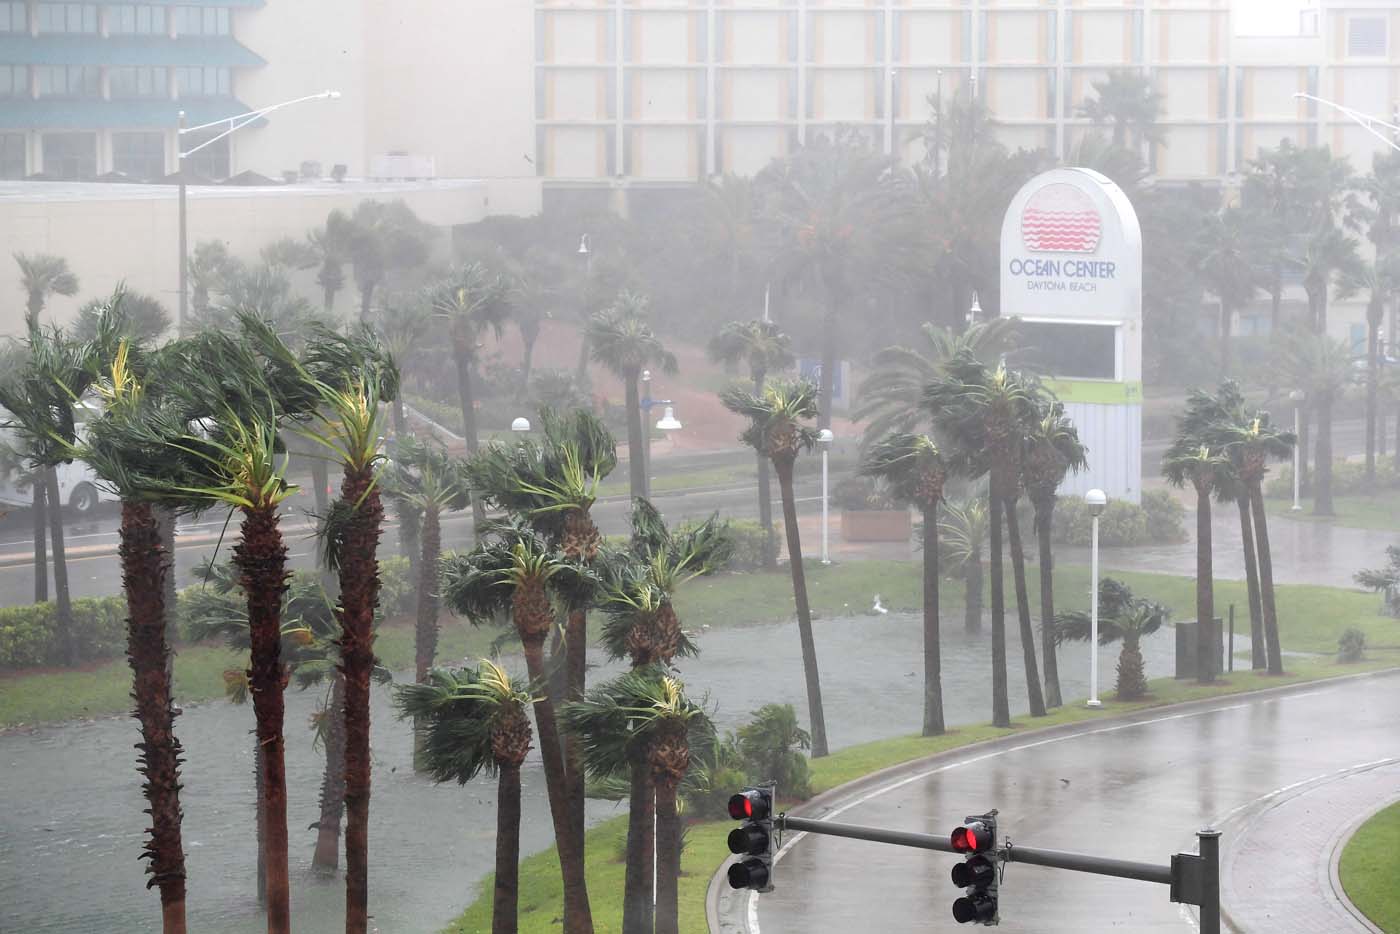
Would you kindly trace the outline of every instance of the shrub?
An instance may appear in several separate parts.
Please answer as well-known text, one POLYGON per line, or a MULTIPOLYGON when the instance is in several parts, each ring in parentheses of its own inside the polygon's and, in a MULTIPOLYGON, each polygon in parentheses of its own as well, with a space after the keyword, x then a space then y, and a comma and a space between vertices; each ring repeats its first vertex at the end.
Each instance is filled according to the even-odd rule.
MULTIPOLYGON (((1185 508, 1167 491, 1150 491, 1143 494, 1141 506, 1119 499, 1111 500, 1100 519, 1100 544, 1107 547, 1143 546, 1178 543, 1186 540, 1184 522, 1185 508)), ((1052 540, 1058 544, 1088 546, 1091 540, 1091 513, 1080 497, 1061 497, 1057 502, 1052 523, 1052 540)), ((1031 513, 1027 510, 1022 525, 1028 527, 1031 513)))
POLYGON ((803 799, 811 796, 810 775, 807 760, 801 751, 810 748, 810 735, 798 726, 796 714, 792 705, 768 704, 752 712, 753 721, 737 730, 738 750, 746 772, 752 782, 776 781, 780 796, 803 799))
MULTIPOLYGON (((63 664, 63 654, 57 633, 55 608, 52 602, 0 609, 0 670, 63 664)), ((73 601, 73 634, 77 661, 84 662, 114 658, 124 653, 126 637, 126 605, 123 597, 77 599, 73 601)))
POLYGON ((1185 542, 1188 538, 1185 527, 1186 508, 1170 492, 1163 490, 1153 490, 1142 493, 1142 507, 1147 517, 1147 544, 1165 544, 1185 542))
POLYGON ((858 475, 844 477, 831 488, 831 504, 834 508, 846 510, 892 510, 900 507, 893 501, 884 485, 869 477, 858 475))
POLYGON ((1340 636, 1338 642, 1339 649, 1338 656, 1340 662, 1347 663, 1360 662, 1363 658, 1366 645, 1366 638, 1363 631, 1355 627, 1348 627, 1340 636))
MULTIPOLYGON (((733 551, 724 569, 731 571, 752 571, 762 567, 766 537, 761 524, 755 520, 737 520, 727 520, 728 529, 733 545, 733 551)), ((676 534, 683 534, 689 523, 682 523, 676 534)))
MULTIPOLYGON (((1333 468, 1332 487, 1334 495, 1361 495, 1372 492, 1400 487, 1400 477, 1391 458, 1378 458, 1376 465, 1376 479, 1373 488, 1366 483, 1364 463, 1344 460, 1334 461, 1333 468)), ((1291 463, 1276 468, 1271 478, 1265 483, 1265 496, 1277 499, 1292 499, 1293 473, 1291 463)))
POLYGON ((406 557, 393 557, 379 560, 380 580, 380 610, 385 617, 413 611, 415 606, 414 600, 417 588, 417 582, 410 579, 410 564, 406 557))

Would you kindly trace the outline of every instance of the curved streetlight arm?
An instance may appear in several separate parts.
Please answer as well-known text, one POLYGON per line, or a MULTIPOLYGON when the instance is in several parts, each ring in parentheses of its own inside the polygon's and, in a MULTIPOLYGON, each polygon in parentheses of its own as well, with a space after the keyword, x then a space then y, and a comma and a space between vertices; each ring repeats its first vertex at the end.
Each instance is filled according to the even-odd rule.
POLYGON ((1379 119, 1355 110, 1333 101, 1302 92, 1297 92, 1292 97, 1318 103, 1340 112, 1394 150, 1400 152, 1400 147, 1393 135, 1388 136, 1380 132, 1376 127, 1382 127, 1394 134, 1400 134, 1400 125, 1379 119))
POLYGON ((337 99, 341 96, 339 91, 328 90, 323 92, 283 102, 235 116, 214 121, 194 127, 181 127, 177 133, 177 138, 186 134, 219 126, 227 125, 228 129, 190 149, 179 153, 179 158, 183 159, 224 138, 273 112, 289 106, 314 100, 337 99))

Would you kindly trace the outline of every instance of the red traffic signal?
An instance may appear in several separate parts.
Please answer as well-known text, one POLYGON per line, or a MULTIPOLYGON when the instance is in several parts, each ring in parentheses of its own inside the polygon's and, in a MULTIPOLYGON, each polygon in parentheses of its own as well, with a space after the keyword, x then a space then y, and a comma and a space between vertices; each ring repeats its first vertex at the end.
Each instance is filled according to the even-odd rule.
POLYGON ((761 791, 751 789, 734 795, 728 801, 727 809, 730 817, 735 820, 753 820, 760 821, 766 819, 771 811, 769 796, 761 791))
POLYGON ((981 853, 991 848, 994 844, 994 831, 981 821, 972 820, 953 830, 950 840, 952 846, 955 851, 963 853, 981 853))

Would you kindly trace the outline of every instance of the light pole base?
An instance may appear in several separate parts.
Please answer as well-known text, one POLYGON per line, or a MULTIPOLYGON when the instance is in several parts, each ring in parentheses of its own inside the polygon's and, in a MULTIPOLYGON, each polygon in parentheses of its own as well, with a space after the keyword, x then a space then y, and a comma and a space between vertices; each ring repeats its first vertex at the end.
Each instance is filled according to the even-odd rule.
POLYGON ((1097 699, 1091 699, 1086 702, 1086 706, 1090 708, 1102 708, 1102 702, 1097 699))
POLYGON ((828 566, 832 564, 832 562, 829 558, 821 559, 820 563, 825 566, 828 566))

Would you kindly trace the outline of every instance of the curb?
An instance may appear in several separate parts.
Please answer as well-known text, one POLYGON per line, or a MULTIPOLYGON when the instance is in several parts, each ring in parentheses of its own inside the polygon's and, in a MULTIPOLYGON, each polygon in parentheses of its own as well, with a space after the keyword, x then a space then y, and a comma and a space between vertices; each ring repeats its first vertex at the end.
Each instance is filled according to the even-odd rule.
MULTIPOLYGON (((973 743, 880 769, 823 792, 788 810, 794 816, 816 817, 840 800, 931 766, 1006 747, 1018 745, 1031 736, 1040 739, 1074 735, 1092 731, 1107 722, 1122 723, 1152 719, 1165 710, 1191 710, 1236 702, 1242 698, 1254 698, 1306 692, 1325 685, 1400 675, 1400 666, 1375 671, 1337 676, 1170 704, 1165 704, 1073 723, 1025 730, 993 739, 973 743)), ((711 934, 746 934, 749 930, 746 918, 735 926, 720 915, 720 904, 727 884, 726 871, 734 857, 726 857, 712 876, 707 890, 706 907, 707 926, 711 934)))
POLYGON ((1361 910, 1356 907, 1345 891, 1340 879, 1339 868, 1342 851, 1360 827, 1383 810, 1400 801, 1400 793, 1374 808, 1338 831, 1329 843, 1330 849, 1326 870, 1332 894, 1346 911, 1355 918, 1360 925, 1373 934, 1383 934, 1382 930, 1372 922, 1361 910))

